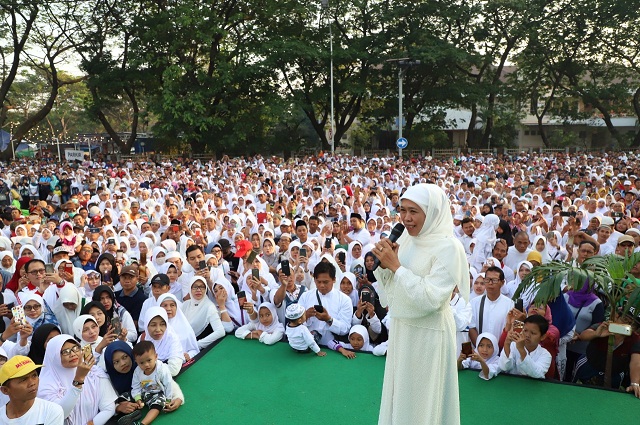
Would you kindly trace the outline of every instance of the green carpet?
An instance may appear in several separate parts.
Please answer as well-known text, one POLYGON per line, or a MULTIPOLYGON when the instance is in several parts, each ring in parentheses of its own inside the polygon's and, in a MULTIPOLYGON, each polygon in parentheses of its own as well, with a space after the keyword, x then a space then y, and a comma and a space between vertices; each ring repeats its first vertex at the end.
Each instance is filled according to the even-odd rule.
MULTIPOLYGON (((228 336, 177 379, 185 395, 186 404, 174 413, 161 415, 153 424, 166 425, 248 424, 257 425, 279 424, 368 425, 377 423, 385 359, 368 354, 358 354, 357 359, 349 360, 334 352, 329 352, 325 358, 310 354, 296 354, 284 343, 266 346, 255 341, 244 341, 228 336)), ((572 425, 620 423, 636 423, 640 405, 640 401, 627 394, 507 376, 499 376, 488 382, 480 379, 475 371, 460 372, 460 388, 462 424, 553 424, 572 425)))

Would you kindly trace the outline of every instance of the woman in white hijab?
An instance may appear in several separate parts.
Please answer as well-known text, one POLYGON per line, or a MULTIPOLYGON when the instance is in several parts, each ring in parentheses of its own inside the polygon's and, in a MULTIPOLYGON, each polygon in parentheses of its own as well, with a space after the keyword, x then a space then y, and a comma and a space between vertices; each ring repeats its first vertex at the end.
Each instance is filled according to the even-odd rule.
POLYGON ((542 264, 548 264, 551 260, 548 250, 548 245, 546 237, 541 235, 537 235, 533 240, 533 242, 531 246, 533 250, 537 251, 541 254, 542 260, 542 264))
POLYGON ((523 278, 531 272, 533 265, 528 261, 521 261, 518 265, 515 271, 515 278, 511 281, 507 282, 501 289, 501 293, 512 299, 523 278))
POLYGON ((11 251, 2 251, 2 254, 0 256, 0 269, 7 272, 12 274, 15 273, 16 262, 11 251), (5 264, 9 264, 6 267, 5 264))
POLYGON ((242 339, 256 339, 267 345, 272 345, 281 340, 284 334, 284 326, 279 321, 275 305, 269 302, 261 303, 257 310, 257 317, 249 323, 237 329, 235 333, 235 337, 242 339))
POLYGON ((26 256, 30 257, 34 259, 38 259, 42 261, 44 261, 40 253, 35 247, 35 246, 28 244, 24 244, 20 249, 18 258, 22 258, 22 257, 26 256))
POLYGON ((51 339, 47 344, 43 364, 47 365, 42 369, 37 397, 56 403, 64 409, 65 425, 85 424, 104 425, 115 413, 115 401, 117 396, 106 373, 99 366, 95 365, 95 360, 92 356, 85 359, 79 344, 70 335, 62 334, 51 339))
POLYGON ((500 220, 498 216, 494 214, 488 214, 483 218, 482 225, 474 233, 474 239, 476 239, 476 244, 474 248, 473 253, 469 262, 471 266, 475 267, 476 269, 481 270, 484 263, 492 254, 495 243, 497 239, 496 232, 500 224, 500 220))
POLYGON ((194 331, 181 309, 181 304, 176 297, 176 296, 170 293, 165 293, 158 297, 158 305, 166 310, 169 324, 179 337, 183 348, 184 356, 186 361, 189 361, 197 355, 200 351, 194 331))
POLYGON ((455 237, 449 202, 444 191, 434 184, 417 184, 407 189, 400 201, 400 214, 406 230, 394 246, 387 238, 378 242, 373 252, 380 260, 380 267, 374 272, 379 285, 382 306, 388 305, 391 318, 390 334, 385 371, 379 423, 457 425, 460 421, 456 353, 456 328, 452 312, 448 305, 456 284, 463 298, 468 302, 469 290, 469 269, 462 243, 455 237))
POLYGON ((58 321, 60 329, 64 334, 74 334, 73 322, 80 314, 82 306, 82 296, 74 284, 66 284, 59 292, 57 301, 53 311, 58 321))
POLYGON ((190 293, 191 297, 181 305, 181 309, 193 330, 200 349, 202 350, 217 340, 225 336, 225 330, 216 307, 207 295, 208 291, 208 286, 205 279, 200 276, 195 276, 192 280, 190 293))
POLYGON ((33 244, 39 252, 42 258, 45 263, 50 262, 51 257, 51 253, 48 248, 48 241, 54 236, 50 229, 44 227, 41 233, 36 233, 33 238, 33 244))
POLYGON ((145 333, 141 335, 140 340, 147 340, 153 343, 159 360, 165 362, 169 367, 172 376, 176 376, 180 371, 185 360, 181 342, 179 337, 175 332, 169 322, 165 308, 154 306, 148 309, 146 313, 145 328, 145 333))

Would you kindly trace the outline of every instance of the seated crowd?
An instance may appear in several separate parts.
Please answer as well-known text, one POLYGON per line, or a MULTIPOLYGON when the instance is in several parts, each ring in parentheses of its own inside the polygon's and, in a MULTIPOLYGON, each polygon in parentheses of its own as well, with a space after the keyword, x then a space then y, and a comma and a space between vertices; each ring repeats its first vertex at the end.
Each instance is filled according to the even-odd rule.
MULTIPOLYGON (((627 254, 640 248, 640 181, 625 166, 631 158, 547 158, 524 156, 516 158, 465 158, 461 161, 369 159, 340 156, 287 163, 276 158, 228 159, 209 164, 100 163, 87 161, 82 167, 57 169, 24 161, 0 174, 1 261, 0 338, 0 419, 23 418, 23 423, 63 423, 72 424, 150 424, 160 413, 175 411, 186 401, 174 377, 225 334, 269 345, 286 340, 294 351, 324 356, 321 346, 354 360, 360 351, 385 356, 393 313, 381 302, 371 249, 398 221, 398 197, 412 184, 431 180, 449 194, 456 233, 467 253, 470 269, 470 286, 462 282, 451 297, 450 308, 458 328, 458 368, 477 369, 484 380, 502 373, 601 385, 607 350, 608 324, 603 301, 588 289, 569 291, 543 305, 534 303, 535 293, 525 291, 514 301, 516 290, 533 267, 559 260, 579 265, 592 255, 627 254), (467 305, 458 290, 469 290, 471 299, 467 305)), ((640 337, 637 317, 632 314, 623 318, 634 329, 630 336, 616 336, 613 385, 640 396, 640 337)))

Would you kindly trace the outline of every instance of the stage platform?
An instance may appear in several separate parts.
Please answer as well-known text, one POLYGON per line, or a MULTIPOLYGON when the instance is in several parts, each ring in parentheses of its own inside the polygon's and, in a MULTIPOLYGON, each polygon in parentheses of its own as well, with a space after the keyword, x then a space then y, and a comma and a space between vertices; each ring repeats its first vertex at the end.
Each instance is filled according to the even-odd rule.
MULTIPOLYGON (((338 353, 329 351, 326 357, 319 357, 313 354, 296 354, 284 343, 267 346, 256 341, 244 341, 228 335, 177 378, 186 398, 186 404, 173 413, 161 415, 154 423, 160 425, 250 424, 255 425, 371 425, 377 423, 385 359, 362 353, 352 360, 348 360, 338 353)), ((462 425, 493 424, 539 425, 544 424, 580 425, 591 424, 629 424, 637 422, 640 409, 640 400, 624 393, 501 375, 490 381, 481 380, 475 371, 459 372, 461 407, 461 421, 462 425)))

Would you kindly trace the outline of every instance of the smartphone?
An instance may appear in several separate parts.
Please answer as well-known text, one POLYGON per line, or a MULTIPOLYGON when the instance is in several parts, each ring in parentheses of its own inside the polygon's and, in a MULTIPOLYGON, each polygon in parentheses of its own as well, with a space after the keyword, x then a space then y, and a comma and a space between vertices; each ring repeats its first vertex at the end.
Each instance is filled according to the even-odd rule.
POLYGON ((23 325, 27 325, 26 317, 24 311, 24 309, 22 305, 19 305, 15 306, 11 309, 12 313, 15 323, 19 323, 23 325))
POLYGON ((113 331, 118 337, 122 332, 122 327, 120 318, 116 313, 113 318, 111 320, 111 325, 113 329, 113 331))
POLYGON ((202 233, 200 228, 196 228, 195 231, 195 236, 198 237, 202 237, 202 233))
POLYGON ((512 209, 508 209, 507 213, 508 217, 512 217, 512 213, 513 213, 512 209))
POLYGON ((560 214, 561 217, 570 217, 570 212, 566 211, 561 211, 560 214))
POLYGON ((53 274, 55 269, 54 268, 54 264, 50 263, 46 263, 48 264, 45 264, 45 273, 48 274, 53 274))
POLYGON ((326 249, 331 249, 332 245, 332 239, 330 238, 326 238, 325 241, 325 245, 324 245, 326 249))
POLYGON ((205 260, 201 260, 199 261, 198 270, 203 270, 207 268, 206 262, 205 260))
POLYGON ((92 348, 90 344, 86 344, 82 349, 84 359, 87 360, 92 356, 93 352, 92 348))
POLYGON ((514 320, 513 325, 513 330, 518 333, 522 332, 522 331, 524 328, 524 322, 518 320, 514 320))
POLYGON ((116 253, 116 259, 119 261, 123 260, 123 252, 122 250, 118 250, 116 253))
POLYGON ((246 296, 245 291, 240 291, 237 293, 238 303, 241 309, 246 301, 246 296))
POLYGON ((361 300, 363 303, 366 302, 373 304, 372 295, 371 297, 371 292, 367 290, 368 291, 362 291, 361 294, 361 300))
POLYGON ((517 299, 515 303, 515 309, 520 310, 518 311, 524 312, 523 301, 522 299, 517 299))
POLYGON ((462 348, 461 353, 466 355, 467 356, 473 355, 472 344, 471 342, 463 342, 462 344, 462 348))
POLYGON ((281 269, 284 275, 289 276, 291 275, 290 269, 290 265, 288 260, 283 260, 281 263, 281 269))
POLYGON ((315 311, 319 313, 323 313, 324 311, 324 307, 320 305, 314 305, 314 307, 315 311))
POLYGON ((100 232, 100 228, 95 227, 91 227, 93 228, 90 228, 90 233, 96 234, 100 232))
POLYGON ((345 264, 346 260, 346 254, 343 252, 339 252, 337 256, 340 263, 345 264))
POLYGON ((303 257, 307 257, 307 252, 306 248, 300 248, 300 250, 299 255, 303 257))
POLYGON ((247 260, 249 263, 253 263, 255 260, 257 256, 256 252, 252 250, 247 260))
POLYGON ((629 336, 632 334, 632 329, 630 325, 629 324, 611 323, 610 323, 608 327, 608 329, 610 333, 622 335, 629 336))
POLYGON ((179 230, 179 225, 171 225, 170 228, 172 232, 179 232, 180 228, 179 230))
POLYGON ((256 278, 257 279, 261 278, 260 277, 259 269, 254 269, 256 268, 252 269, 252 277, 256 278))
POLYGON ((102 276, 103 282, 111 282, 111 275, 110 271, 107 271, 103 273, 103 278, 102 276))
POLYGON ((107 244, 111 245, 115 245, 116 244, 115 239, 108 239, 107 242, 107 244))
POLYGON ((471 215, 471 210, 470 212, 469 210, 465 212, 465 216, 468 217, 472 216, 471 215))
POLYGON ((73 265, 69 263, 64 263, 64 267, 63 268, 64 272, 69 274, 72 275, 73 273, 73 265))

